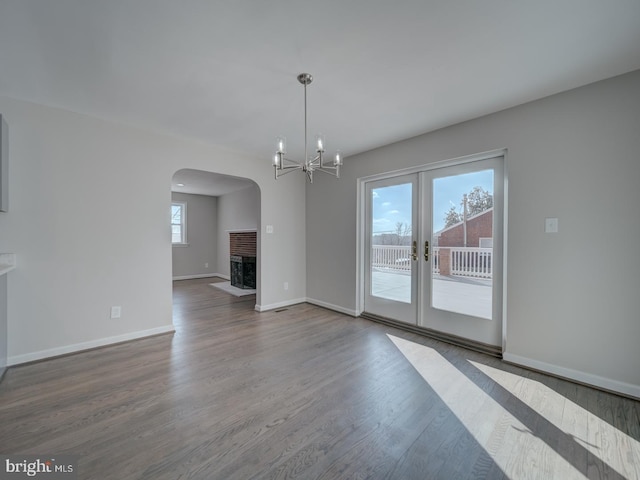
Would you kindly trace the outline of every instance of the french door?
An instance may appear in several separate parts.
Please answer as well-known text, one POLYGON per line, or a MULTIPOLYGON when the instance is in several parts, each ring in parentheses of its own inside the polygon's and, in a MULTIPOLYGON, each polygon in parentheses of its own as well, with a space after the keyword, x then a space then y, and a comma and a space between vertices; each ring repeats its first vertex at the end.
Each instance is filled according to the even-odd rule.
POLYGON ((494 346, 502 345, 502 270, 504 192, 503 156, 436 168, 365 182, 364 223, 364 312, 462 337, 494 346))
POLYGON ((365 263, 367 267, 365 277, 365 311, 404 322, 415 323, 417 318, 419 271, 417 267, 418 250, 417 239, 412 229, 419 223, 418 210, 419 179, 417 175, 412 174, 369 182, 365 185, 366 203, 365 208, 367 221, 365 227, 365 263))

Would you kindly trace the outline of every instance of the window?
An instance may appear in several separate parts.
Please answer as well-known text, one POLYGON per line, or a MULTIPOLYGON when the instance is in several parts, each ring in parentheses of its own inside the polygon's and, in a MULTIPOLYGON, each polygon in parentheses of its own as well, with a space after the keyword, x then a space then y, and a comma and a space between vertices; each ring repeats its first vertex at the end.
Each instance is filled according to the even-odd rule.
POLYGON ((186 203, 173 202, 171 206, 171 222, 172 244, 186 244, 186 203))

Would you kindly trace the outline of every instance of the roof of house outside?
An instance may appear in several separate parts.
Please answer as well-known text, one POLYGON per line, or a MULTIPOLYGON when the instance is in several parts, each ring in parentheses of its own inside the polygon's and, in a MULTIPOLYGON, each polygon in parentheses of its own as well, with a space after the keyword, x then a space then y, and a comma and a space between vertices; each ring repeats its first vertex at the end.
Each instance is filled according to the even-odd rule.
MULTIPOLYGON (((445 232, 445 231, 450 230, 458 226, 463 224, 462 220, 461 222, 457 222, 457 223, 445 228, 438 231, 433 235, 438 236, 445 232)), ((493 211, 493 207, 490 208, 477 214, 470 216, 467 218, 467 222, 470 220, 474 219, 493 211)))

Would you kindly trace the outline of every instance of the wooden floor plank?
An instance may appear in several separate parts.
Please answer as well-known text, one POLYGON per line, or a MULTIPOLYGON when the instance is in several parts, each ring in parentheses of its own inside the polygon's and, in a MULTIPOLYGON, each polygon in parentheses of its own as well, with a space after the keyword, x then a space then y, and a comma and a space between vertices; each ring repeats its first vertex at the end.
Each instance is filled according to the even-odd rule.
POLYGON ((215 278, 174 282, 174 334, 153 337, 8 369, 0 388, 0 453, 78 454, 80 479, 225 479, 444 479, 587 478, 640 479, 640 403, 506 364, 497 359, 362 319, 356 319, 305 303, 261 314, 254 310, 255 296, 234 297, 209 285, 215 278), (394 337, 429 350, 448 368, 430 382, 390 338, 394 337))

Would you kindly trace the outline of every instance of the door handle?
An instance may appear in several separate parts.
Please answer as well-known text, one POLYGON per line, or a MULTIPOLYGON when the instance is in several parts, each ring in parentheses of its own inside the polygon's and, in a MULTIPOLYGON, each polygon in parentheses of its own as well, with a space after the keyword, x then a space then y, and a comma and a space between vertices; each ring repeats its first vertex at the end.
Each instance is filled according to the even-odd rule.
POLYGON ((424 257, 425 261, 428 261, 429 259, 429 242, 427 241, 425 241, 424 246, 424 257))
POLYGON ((418 257, 417 252, 417 242, 415 239, 412 244, 412 260, 415 261, 416 261, 418 257))

